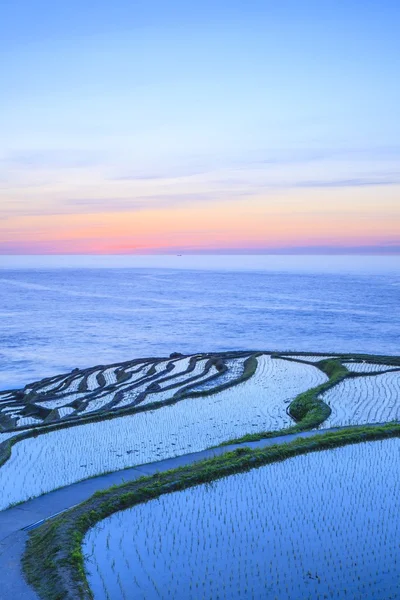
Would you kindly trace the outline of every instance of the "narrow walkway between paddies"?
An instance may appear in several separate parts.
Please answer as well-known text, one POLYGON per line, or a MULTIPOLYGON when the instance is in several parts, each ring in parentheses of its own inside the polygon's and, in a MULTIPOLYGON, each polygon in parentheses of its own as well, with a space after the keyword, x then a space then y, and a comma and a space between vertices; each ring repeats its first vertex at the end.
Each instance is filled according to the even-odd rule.
POLYGON ((126 469, 119 471, 97 476, 59 489, 0 512, 0 600, 39 600, 39 596, 25 581, 21 565, 21 561, 29 531, 38 526, 46 520, 55 516, 90 498, 95 492, 138 479, 144 476, 177 468, 220 455, 242 447, 254 448, 262 448, 278 444, 284 444, 299 438, 305 438, 345 429, 341 428, 314 430, 259 440, 252 442, 246 442, 215 448, 126 469))

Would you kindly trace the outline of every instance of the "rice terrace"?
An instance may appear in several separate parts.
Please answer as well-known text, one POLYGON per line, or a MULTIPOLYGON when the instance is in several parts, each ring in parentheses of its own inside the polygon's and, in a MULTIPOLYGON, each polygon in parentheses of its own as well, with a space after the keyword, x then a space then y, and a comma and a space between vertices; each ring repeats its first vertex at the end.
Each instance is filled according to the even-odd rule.
MULTIPOLYGON (((251 598, 400 598, 400 583, 397 576, 400 553, 398 518, 400 492, 397 465, 400 448, 400 358, 389 356, 256 352, 173 355, 166 359, 152 358, 79 370, 0 393, 0 518, 18 512, 68 490, 67 510, 57 511, 51 506, 43 519, 22 528, 21 561, 34 598, 54 599, 251 598), (120 473, 119 485, 105 482, 120 473), (88 482, 95 486, 79 492, 88 482)), ((2 535, 1 548, 4 558, 10 538, 2 535)))

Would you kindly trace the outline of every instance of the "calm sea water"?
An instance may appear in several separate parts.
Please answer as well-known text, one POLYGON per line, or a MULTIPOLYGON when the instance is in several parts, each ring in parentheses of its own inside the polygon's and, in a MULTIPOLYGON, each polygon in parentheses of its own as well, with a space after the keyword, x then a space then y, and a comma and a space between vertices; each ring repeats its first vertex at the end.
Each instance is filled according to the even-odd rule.
POLYGON ((141 262, 121 263, 125 268, 115 268, 119 263, 101 262, 102 268, 91 268, 95 262, 88 261, 82 269, 77 258, 58 268, 57 261, 29 263, 27 270, 20 256, 18 264, 2 259, 0 274, 0 389, 24 385, 28 382, 71 369, 149 356, 165 356, 176 350, 185 353, 234 349, 256 349, 399 354, 400 328, 400 270, 397 260, 338 259, 278 257, 211 257, 166 259, 152 257, 141 262))

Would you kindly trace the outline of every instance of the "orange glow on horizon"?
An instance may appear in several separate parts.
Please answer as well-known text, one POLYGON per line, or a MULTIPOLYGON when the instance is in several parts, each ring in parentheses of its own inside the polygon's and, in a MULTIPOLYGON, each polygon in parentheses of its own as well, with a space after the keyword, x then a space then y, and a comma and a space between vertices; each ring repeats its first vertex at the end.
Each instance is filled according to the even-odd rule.
POLYGON ((251 197, 230 202, 200 202, 184 205, 128 211, 22 216, 14 216, 0 222, 0 253, 10 248, 10 252, 106 254, 174 252, 179 250, 201 252, 211 248, 216 250, 233 249, 253 250, 316 246, 351 247, 399 243, 400 207, 392 200, 398 190, 380 190, 379 204, 370 191, 361 189, 342 191, 339 205, 336 192, 331 190, 311 190, 277 195, 276 200, 266 196, 251 197))

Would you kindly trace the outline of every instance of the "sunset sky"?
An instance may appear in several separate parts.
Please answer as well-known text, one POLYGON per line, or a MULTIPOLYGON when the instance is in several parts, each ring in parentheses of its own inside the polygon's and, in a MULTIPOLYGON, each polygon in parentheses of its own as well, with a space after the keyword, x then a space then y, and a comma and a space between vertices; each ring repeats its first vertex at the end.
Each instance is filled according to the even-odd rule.
POLYGON ((396 1, 309 1, 161 0, 69 1, 19 0, 0 7, 0 254, 246 253, 324 252, 400 253, 400 4, 396 1))

